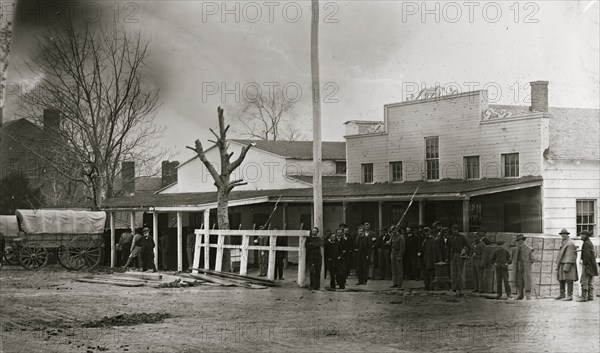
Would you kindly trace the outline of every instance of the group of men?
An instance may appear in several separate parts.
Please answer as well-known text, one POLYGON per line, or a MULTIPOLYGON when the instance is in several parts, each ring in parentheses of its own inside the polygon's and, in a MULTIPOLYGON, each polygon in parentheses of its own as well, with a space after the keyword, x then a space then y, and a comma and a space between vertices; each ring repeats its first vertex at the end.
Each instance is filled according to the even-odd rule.
POLYGON ((152 236, 150 236, 150 230, 147 226, 140 229, 135 229, 133 233, 129 232, 122 233, 119 239, 118 248, 121 256, 121 260, 125 262, 123 269, 129 270, 131 265, 137 265, 137 269, 145 272, 149 270, 156 273, 156 268, 154 262, 154 253, 155 243, 152 236))
MULTIPOLYGON (((486 230, 481 228, 471 243, 459 231, 459 226, 455 224, 450 229, 435 221, 432 227, 418 226, 418 232, 413 232, 414 227, 392 225, 378 234, 372 230, 369 223, 360 224, 356 234, 352 234, 346 224, 340 224, 339 228, 332 234, 323 238, 319 237, 319 229, 314 227, 306 243, 307 255, 307 265, 310 271, 310 289, 320 288, 321 255, 320 248, 324 248, 326 272, 330 277, 330 287, 344 289, 351 269, 355 268, 358 281, 357 285, 365 285, 369 279, 392 280, 392 288, 401 288, 404 279, 423 279, 426 291, 432 290, 436 266, 447 266, 450 274, 450 285, 456 296, 461 296, 465 280, 466 263, 470 260, 473 272, 473 292, 484 292, 483 271, 486 266, 493 266, 496 273, 497 298, 502 298, 502 284, 508 297, 512 298, 509 280, 509 265, 513 264, 510 276, 514 279, 517 290, 516 300, 530 299, 532 287, 532 264, 536 261, 533 255, 534 249, 525 242, 526 238, 522 233, 516 236, 516 245, 510 253, 504 246, 503 240, 498 240, 495 250, 491 254, 485 249, 490 243, 486 237, 486 230)), ((578 280, 576 246, 570 238, 568 230, 564 229, 560 232, 562 243, 556 261, 557 278, 560 284, 560 294, 556 299, 573 300, 573 283, 578 280)), ((583 272, 580 279, 583 294, 577 301, 593 301, 593 277, 598 275, 598 269, 590 232, 584 230, 580 234, 583 243, 581 256, 583 272)))

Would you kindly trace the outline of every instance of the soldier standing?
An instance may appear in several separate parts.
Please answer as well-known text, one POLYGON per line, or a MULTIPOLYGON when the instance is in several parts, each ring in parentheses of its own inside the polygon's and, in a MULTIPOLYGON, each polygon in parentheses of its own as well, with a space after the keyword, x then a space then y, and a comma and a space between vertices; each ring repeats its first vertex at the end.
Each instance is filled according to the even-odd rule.
POLYGON ((598 276, 598 268, 596 262, 596 256, 594 251, 594 247, 590 239, 591 232, 585 230, 580 233, 580 235, 583 242, 581 253, 582 271, 580 282, 581 284, 581 297, 577 299, 578 302, 593 301, 594 294, 593 277, 598 276))
POLYGON ((513 264, 513 277, 515 280, 515 284, 518 290, 518 295, 516 300, 522 300, 525 296, 529 301, 531 290, 532 276, 531 265, 534 261, 533 254, 534 249, 525 243, 526 237, 522 234, 517 234, 516 241, 517 245, 513 252, 511 261, 513 264))
POLYGON ((561 235, 562 239, 561 247, 557 256, 556 264, 557 278, 560 284, 560 294, 555 298, 556 300, 571 301, 573 293, 573 282, 578 280, 578 276, 576 262, 576 247, 573 241, 569 237, 569 233, 564 227, 559 234, 561 235))
POLYGON ((422 245, 421 244, 419 255, 420 253, 422 259, 423 277, 425 286, 425 290, 428 291, 432 289, 431 284, 435 276, 435 271, 436 241, 428 227, 425 227, 423 230, 424 239, 422 245))
POLYGON ((388 230, 383 230, 382 235, 380 239, 379 262, 379 275, 378 279, 383 280, 391 280, 391 242, 388 242, 391 238, 390 234, 388 230))
POLYGON ((393 283, 391 288, 401 288, 403 280, 403 257, 405 250, 405 241, 404 236, 397 231, 396 226, 392 226, 391 237, 391 255, 392 275, 393 283))
POLYGON ((497 246, 492 256, 491 261, 494 266, 496 270, 497 292, 496 298, 502 298, 502 285, 504 282, 504 287, 508 298, 512 298, 510 285, 509 283, 508 266, 510 263, 510 258, 511 254, 505 249, 501 246, 505 243, 503 240, 497 240, 497 246))
POLYGON ((310 236, 307 238, 305 246, 307 251, 307 261, 310 273, 310 290, 320 290, 320 277, 321 273, 322 261, 321 248, 323 244, 322 238, 318 236, 319 230, 317 227, 313 227, 310 236))
POLYGON ((475 239, 472 245, 472 256, 471 260, 472 264, 473 276, 474 287, 473 292, 484 292, 483 277, 483 268, 484 270, 483 256, 486 246, 483 242, 479 234, 475 239))
POLYGON ((464 258, 464 254, 468 248, 468 244, 466 239, 463 235, 459 233, 459 226, 455 224, 452 227, 452 235, 449 240, 448 250, 450 262, 451 286, 454 291, 456 296, 460 296, 463 285, 464 258))
POLYGON ((364 230, 361 225, 358 230, 358 235, 356 239, 355 249, 357 262, 356 268, 356 272, 358 280, 358 285, 366 285, 368 278, 369 262, 369 258, 371 250, 371 240, 366 234, 364 230))

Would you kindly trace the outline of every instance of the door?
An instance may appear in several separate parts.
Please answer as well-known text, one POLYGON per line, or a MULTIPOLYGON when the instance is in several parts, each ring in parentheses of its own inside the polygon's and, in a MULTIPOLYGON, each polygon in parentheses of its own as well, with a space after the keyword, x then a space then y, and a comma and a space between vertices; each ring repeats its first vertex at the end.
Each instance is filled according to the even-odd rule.
POLYGON ((517 233, 521 232, 521 212, 520 203, 504 203, 503 211, 503 232, 512 232, 517 233))

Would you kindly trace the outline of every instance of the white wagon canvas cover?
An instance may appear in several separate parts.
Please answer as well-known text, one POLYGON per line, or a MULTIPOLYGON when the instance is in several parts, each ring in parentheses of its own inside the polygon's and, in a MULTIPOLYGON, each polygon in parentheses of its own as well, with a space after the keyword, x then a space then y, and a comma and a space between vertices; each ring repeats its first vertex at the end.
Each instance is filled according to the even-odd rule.
POLYGON ((0 232, 2 233, 7 237, 17 237, 18 235, 18 228, 17 217, 13 215, 0 215, 0 232))
POLYGON ((101 211, 97 212, 93 211, 53 210, 17 210, 16 213, 20 227, 26 234, 98 234, 103 233, 106 219, 106 213, 101 211))

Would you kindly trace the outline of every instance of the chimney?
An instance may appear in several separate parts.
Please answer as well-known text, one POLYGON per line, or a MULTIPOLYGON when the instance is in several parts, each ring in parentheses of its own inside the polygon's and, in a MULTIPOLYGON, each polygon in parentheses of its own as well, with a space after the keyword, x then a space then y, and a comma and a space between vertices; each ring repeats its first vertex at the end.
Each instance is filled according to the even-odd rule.
POLYGON ((161 186, 164 187, 171 184, 175 182, 177 182, 177 168, 179 165, 179 161, 173 161, 171 162, 167 160, 162 162, 162 177, 161 186))
POLYGON ((548 87, 549 81, 535 81, 530 83, 531 89, 531 102, 530 111, 537 112, 548 112, 548 87))
POLYGON ((131 194, 135 193, 135 163, 132 161, 123 161, 122 164, 121 176, 122 180, 122 190, 127 194, 131 194))
POLYGON ((58 128, 60 123, 60 115, 59 111, 51 109, 44 109, 43 114, 43 126, 44 130, 49 131, 57 131, 58 128))

